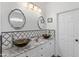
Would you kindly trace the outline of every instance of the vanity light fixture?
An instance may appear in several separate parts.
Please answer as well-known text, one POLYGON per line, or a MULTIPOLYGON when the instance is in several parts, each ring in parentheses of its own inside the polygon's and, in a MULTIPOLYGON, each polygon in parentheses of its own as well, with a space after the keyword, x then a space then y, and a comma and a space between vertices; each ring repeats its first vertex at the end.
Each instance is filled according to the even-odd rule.
POLYGON ((41 8, 36 5, 32 3, 26 3, 23 5, 27 7, 26 8, 32 11, 40 13, 42 12, 41 8))

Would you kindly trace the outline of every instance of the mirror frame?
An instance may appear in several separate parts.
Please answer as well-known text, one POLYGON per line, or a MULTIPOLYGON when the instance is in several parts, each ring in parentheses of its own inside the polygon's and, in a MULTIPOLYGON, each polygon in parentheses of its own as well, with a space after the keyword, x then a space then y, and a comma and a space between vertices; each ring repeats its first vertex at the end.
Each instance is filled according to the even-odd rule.
POLYGON ((11 27, 12 27, 16 30, 21 29, 23 28, 26 22, 26 18, 23 12, 19 9, 14 9, 12 10, 11 10, 8 16, 8 21, 11 27), (10 15, 16 10, 20 12, 21 12, 24 17, 24 24, 20 27, 14 27, 10 22, 10 15))
POLYGON ((39 29, 42 29, 44 28, 41 28, 40 24, 39 23, 39 22, 44 23, 45 23, 45 20, 43 16, 38 17, 43 19, 42 20, 40 19, 37 20, 37 24, 39 29))

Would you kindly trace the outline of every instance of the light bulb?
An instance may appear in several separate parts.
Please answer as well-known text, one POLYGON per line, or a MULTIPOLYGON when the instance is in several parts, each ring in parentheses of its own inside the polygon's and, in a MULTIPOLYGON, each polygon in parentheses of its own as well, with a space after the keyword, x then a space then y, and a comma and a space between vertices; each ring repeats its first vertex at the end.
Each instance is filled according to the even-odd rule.
POLYGON ((42 13, 41 12, 41 9, 39 7, 38 12, 42 13))
POLYGON ((33 4, 30 4, 28 5, 29 9, 33 9, 33 4))
POLYGON ((34 6, 34 10, 37 11, 38 9, 38 7, 36 6, 34 6))

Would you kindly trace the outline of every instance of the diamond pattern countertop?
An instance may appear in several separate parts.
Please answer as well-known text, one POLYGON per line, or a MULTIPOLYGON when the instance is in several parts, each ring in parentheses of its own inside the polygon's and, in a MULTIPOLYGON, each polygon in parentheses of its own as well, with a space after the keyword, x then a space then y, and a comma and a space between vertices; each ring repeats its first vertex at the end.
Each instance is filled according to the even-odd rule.
POLYGON ((7 57, 14 57, 20 54, 30 51, 30 50, 35 48, 48 42, 54 39, 55 38, 44 39, 43 37, 39 37, 41 38, 38 38, 38 42, 35 41, 36 38, 32 38, 32 40, 27 46, 23 47, 19 48, 21 47, 17 47, 15 46, 9 49, 5 50, 2 51, 2 56, 7 57))

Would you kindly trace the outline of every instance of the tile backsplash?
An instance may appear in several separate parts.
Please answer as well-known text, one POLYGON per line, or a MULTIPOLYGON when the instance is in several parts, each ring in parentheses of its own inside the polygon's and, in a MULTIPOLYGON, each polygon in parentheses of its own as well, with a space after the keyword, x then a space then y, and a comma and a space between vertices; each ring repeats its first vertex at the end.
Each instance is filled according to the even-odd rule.
MULTIPOLYGON (((43 35, 41 34, 47 33, 47 30, 29 30, 25 31, 14 31, 8 32, 4 32, 0 33, 2 34, 2 49, 8 49, 12 47, 13 45, 12 40, 13 42, 13 38, 16 39, 27 38, 38 37, 39 35, 39 37, 43 35)), ((52 35, 51 38, 54 38, 55 36, 55 30, 49 30, 51 35, 52 35)))

